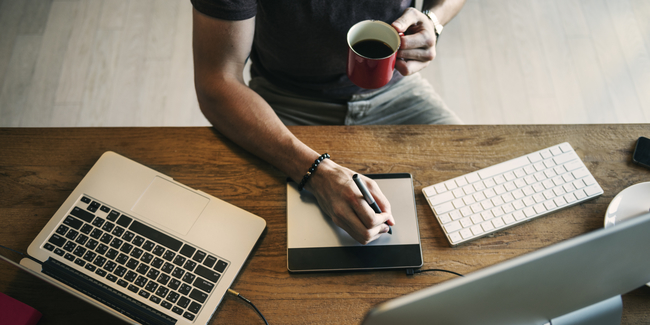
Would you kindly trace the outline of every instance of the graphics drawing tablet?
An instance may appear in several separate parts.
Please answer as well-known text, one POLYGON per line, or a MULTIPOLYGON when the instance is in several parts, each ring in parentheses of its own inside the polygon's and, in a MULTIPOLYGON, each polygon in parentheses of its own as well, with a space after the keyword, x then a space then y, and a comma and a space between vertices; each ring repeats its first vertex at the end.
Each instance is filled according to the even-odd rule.
POLYGON ((287 207, 288 271, 293 272, 360 270, 402 268, 420 268, 423 263, 412 176, 406 173, 364 175, 375 180, 390 203, 395 222, 392 235, 384 234, 374 241, 366 245, 360 244, 332 221, 320 208, 315 197, 308 190, 298 191, 297 184, 291 181, 287 181, 287 207))

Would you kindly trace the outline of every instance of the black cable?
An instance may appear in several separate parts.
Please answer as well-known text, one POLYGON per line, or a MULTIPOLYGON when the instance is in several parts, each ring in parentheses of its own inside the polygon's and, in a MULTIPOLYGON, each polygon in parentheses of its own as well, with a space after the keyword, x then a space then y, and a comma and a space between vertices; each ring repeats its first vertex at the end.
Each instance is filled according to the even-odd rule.
POLYGON ((0 247, 18 254, 26 258, 28 258, 32 260, 41 265, 44 263, 26 254, 8 247, 1 245, 0 246, 0 247))
POLYGON ((229 288, 228 291, 230 293, 238 297, 247 303, 254 308, 254 309, 259 315, 262 319, 266 325, 270 325, 269 324, 263 315, 258 309, 251 301, 246 298, 242 296, 236 291, 233 290, 229 288))
POLYGON ((442 269, 430 269, 422 270, 410 269, 406 269, 406 274, 409 275, 413 275, 418 273, 429 272, 444 272, 456 275, 461 277, 465 277, 461 274, 457 273, 456 272, 442 269))

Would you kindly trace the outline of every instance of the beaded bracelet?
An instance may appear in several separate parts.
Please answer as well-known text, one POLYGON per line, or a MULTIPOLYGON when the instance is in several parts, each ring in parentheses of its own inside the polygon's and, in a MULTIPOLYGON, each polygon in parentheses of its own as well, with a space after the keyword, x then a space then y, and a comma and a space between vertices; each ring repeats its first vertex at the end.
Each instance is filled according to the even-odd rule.
POLYGON ((314 164, 310 167, 308 171, 304 176, 298 186, 298 191, 302 191, 307 182, 311 176, 316 170, 319 164, 325 159, 329 159, 330 157, 331 156, 327 153, 323 153, 319 158, 315 160, 314 164))

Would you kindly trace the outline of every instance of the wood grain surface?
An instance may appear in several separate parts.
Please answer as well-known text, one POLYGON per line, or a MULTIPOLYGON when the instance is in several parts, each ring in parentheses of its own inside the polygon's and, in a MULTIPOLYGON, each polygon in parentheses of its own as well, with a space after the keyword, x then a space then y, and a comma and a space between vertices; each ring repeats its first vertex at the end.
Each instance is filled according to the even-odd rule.
MULTIPOLYGON (((650 125, 611 125, 413 126, 335 127, 289 127, 299 138, 318 152, 328 152, 336 162, 362 173, 408 172, 413 175, 424 260, 423 269, 442 268, 465 274, 602 227, 606 207, 616 194, 630 185, 650 180, 650 171, 631 162, 631 157, 637 137, 650 135, 650 125), (571 144, 604 190, 602 197, 455 248, 450 248, 421 191, 423 187, 566 141, 571 144)), ((358 324, 369 309, 378 303, 454 278, 446 273, 426 273, 408 277, 401 271, 391 271, 290 274, 286 268, 286 200, 285 175, 263 161, 246 152, 210 128, 0 128, 0 244, 23 251, 104 151, 111 150, 168 175, 192 188, 199 189, 258 215, 267 221, 267 228, 232 287, 255 303, 271 324, 358 324)), ((31 305, 44 314, 39 324, 110 324, 116 322, 97 309, 4 263, 0 263, 0 291, 31 305)), ((211 324, 262 324, 253 309, 228 295, 214 314, 211 324)), ((650 320, 650 288, 643 286, 623 296, 624 308, 623 324, 648 324, 650 320)))

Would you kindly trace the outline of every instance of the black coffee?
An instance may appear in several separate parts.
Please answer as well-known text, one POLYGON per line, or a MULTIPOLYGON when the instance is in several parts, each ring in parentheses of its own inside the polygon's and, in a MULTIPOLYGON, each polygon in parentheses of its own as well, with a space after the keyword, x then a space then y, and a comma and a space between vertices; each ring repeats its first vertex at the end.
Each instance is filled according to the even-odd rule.
POLYGON ((365 39, 367 40, 362 40, 352 45, 353 50, 359 54, 365 57, 373 59, 377 59, 384 58, 389 56, 393 53, 393 49, 387 44, 381 41, 372 39, 365 39))

